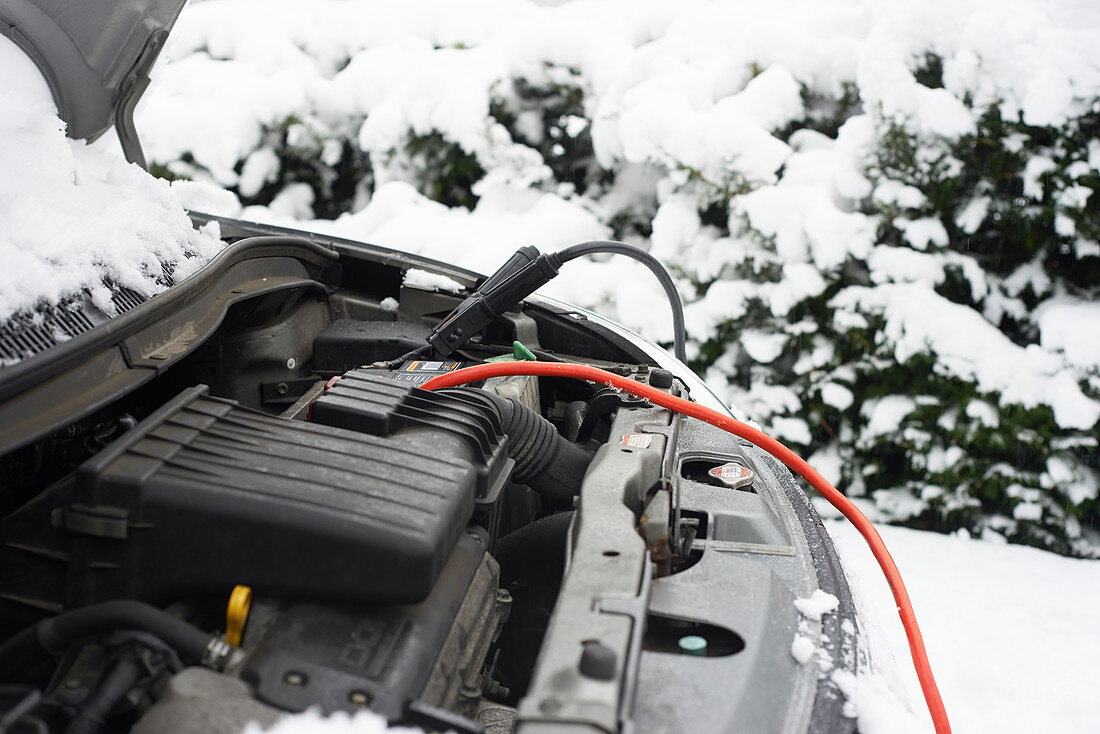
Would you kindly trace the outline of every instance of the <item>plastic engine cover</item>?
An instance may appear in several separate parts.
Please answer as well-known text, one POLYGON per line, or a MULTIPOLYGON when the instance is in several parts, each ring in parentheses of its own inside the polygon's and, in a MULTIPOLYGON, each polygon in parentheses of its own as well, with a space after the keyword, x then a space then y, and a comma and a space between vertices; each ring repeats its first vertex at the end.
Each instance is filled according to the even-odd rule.
POLYGON ((176 397, 80 468, 75 481, 63 481, 4 522, 0 536, 7 544, 50 527, 56 554, 68 554, 68 568, 48 559, 49 553, 0 553, 0 562, 13 564, 28 587, 17 592, 34 607, 50 603, 72 607, 113 598, 136 598, 162 604, 194 593, 227 593, 236 584, 248 584, 258 592, 322 600, 417 602, 427 597, 473 512, 477 490, 507 466, 501 435, 486 435, 487 451, 476 451, 451 429, 384 420, 375 435, 273 417, 207 395, 202 385, 176 397))

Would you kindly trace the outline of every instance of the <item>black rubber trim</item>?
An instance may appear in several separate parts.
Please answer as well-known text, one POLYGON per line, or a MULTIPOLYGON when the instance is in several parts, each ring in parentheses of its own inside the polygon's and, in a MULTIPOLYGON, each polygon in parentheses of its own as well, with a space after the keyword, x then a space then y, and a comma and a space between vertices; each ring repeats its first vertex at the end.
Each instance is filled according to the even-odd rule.
POLYGON ((415 268, 437 272, 451 278, 471 290, 486 279, 484 275, 447 263, 420 256, 350 239, 301 230, 217 216, 200 212, 190 211, 189 215, 193 223, 198 227, 210 222, 218 223, 223 238, 230 241, 237 238, 266 237, 288 237, 306 241, 337 253, 342 260, 346 257, 362 260, 366 259, 375 264, 404 270, 415 268))
POLYGON ((112 402, 165 370, 207 339, 221 323, 230 305, 262 294, 305 288, 332 292, 336 252, 318 244, 291 238, 262 237, 245 239, 226 248, 201 270, 172 288, 85 333, 0 372, 0 454, 17 449, 112 402))

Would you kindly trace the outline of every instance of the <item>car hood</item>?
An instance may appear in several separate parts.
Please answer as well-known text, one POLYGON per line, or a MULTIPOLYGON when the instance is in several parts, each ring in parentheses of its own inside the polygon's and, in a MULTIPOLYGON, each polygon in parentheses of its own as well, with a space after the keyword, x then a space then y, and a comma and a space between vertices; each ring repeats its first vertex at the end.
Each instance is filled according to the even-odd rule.
POLYGON ((133 109, 148 84, 148 73, 186 0, 99 0, 95 2, 73 2, 69 0, 0 0, 0 32, 14 41, 36 64, 48 82, 60 116, 66 122, 69 137, 94 140, 115 123, 127 159, 145 166, 132 122, 133 109))

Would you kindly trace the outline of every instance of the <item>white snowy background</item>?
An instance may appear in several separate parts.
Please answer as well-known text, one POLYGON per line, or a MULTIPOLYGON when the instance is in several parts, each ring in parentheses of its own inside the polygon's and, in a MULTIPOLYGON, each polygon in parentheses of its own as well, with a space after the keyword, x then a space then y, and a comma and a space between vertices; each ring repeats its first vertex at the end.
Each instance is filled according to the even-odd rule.
MULTIPOLYGON (((126 164, 109 136, 90 145, 66 139, 44 82, 13 45, 0 37, 0 314, 30 311, 87 289, 104 310, 112 307, 105 280, 151 295, 166 261, 184 278, 219 250, 216 228, 192 231, 183 208, 323 231, 490 271, 522 243, 548 250, 624 232, 673 267, 685 295, 692 351, 719 395, 790 443, 818 449, 810 461, 858 495, 866 474, 848 449, 890 440, 931 398, 890 393, 857 403, 852 366, 832 367, 835 350, 797 306, 824 297, 837 331, 881 320, 874 360, 895 363, 928 353, 939 376, 967 385, 974 395, 938 423, 945 432, 968 419, 976 431, 1001 431, 1007 409, 1048 409, 1058 440, 1031 485, 1008 464, 987 467, 1005 476, 1010 504, 951 536, 888 527, 882 530, 909 585, 948 711, 959 732, 1094 731, 1099 652, 1100 564, 1004 543, 1005 535, 1042 545, 1046 536, 1019 535, 1034 521, 1064 528, 1062 549, 1090 555, 1096 535, 1065 508, 1096 501, 1096 471, 1074 457, 1095 448, 1100 405, 1100 303, 1047 273, 1038 258, 1004 275, 987 272, 948 238, 976 234, 1001 215, 995 194, 975 189, 944 225, 925 192, 880 165, 884 132, 900 128, 917 144, 917 172, 959 169, 951 143, 974 133, 988 108, 1035 129, 1066 131, 1099 109, 1100 6, 1086 0, 686 2, 366 2, 359 0, 211 0, 189 3, 178 21, 136 118, 148 158, 172 184, 126 164), (799 393, 767 371, 793 349, 800 354, 793 370, 826 408, 853 411, 860 433, 818 446, 799 393), (469 201, 441 203, 415 141, 439 140, 480 167, 469 201), (613 173, 580 190, 553 168, 570 141, 591 140, 591 169, 613 173), (341 211, 320 219, 318 194, 352 158, 369 166, 341 211), (550 131, 515 82, 581 100, 550 131), (713 349, 715 335, 756 308, 770 319, 713 349), (285 181, 288 153, 319 163, 320 181, 285 181), (942 87, 922 83, 915 59, 940 58, 942 87), (965 304, 937 291, 956 271, 973 297, 965 304), (1005 313, 1027 326, 1030 342, 1010 339, 998 326, 1005 313), (845 279, 852 262, 867 270, 862 285, 845 279), (723 222, 704 216, 719 201, 723 222)), ((868 552, 849 527, 829 521, 862 611, 873 664, 848 686, 864 734, 930 730, 892 601, 868 552)), ((1100 255, 1094 233, 1084 231, 1100 165, 1100 140, 1040 149, 1021 139, 1004 144, 1027 153, 1022 196, 1049 209, 1070 263, 1100 255)), ((607 313, 655 340, 671 340, 660 291, 642 268, 614 260, 569 265, 546 292, 607 313)), ((964 509, 975 501, 929 480, 870 492, 860 503, 875 517, 905 520, 935 508, 964 509)), ((966 450, 917 437, 919 468, 945 476, 966 450)), ((318 725, 322 731, 375 731, 378 723, 365 718, 318 725)), ((278 731, 308 731, 314 725, 298 720, 278 731)))

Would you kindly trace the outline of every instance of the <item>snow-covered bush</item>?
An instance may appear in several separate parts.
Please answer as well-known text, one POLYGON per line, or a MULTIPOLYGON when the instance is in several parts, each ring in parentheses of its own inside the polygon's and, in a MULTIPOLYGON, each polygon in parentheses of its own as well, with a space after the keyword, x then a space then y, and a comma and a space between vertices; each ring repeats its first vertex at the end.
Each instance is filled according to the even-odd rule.
MULTIPOLYGON (((1072 553, 1097 553, 1100 384, 1100 51, 1094 42, 1100 11, 1080 3, 943 2, 909 3, 699 3, 589 2, 546 8, 518 2, 470 3, 460 23, 427 0, 383 8, 363 2, 315 2, 304 17, 293 3, 220 0, 187 7, 138 116, 150 156, 167 175, 207 181, 232 190, 240 203, 196 192, 195 206, 216 202, 225 213, 326 230, 490 270, 521 243, 554 249, 584 238, 613 236, 646 245, 676 273, 685 297, 694 366, 738 409, 790 444, 813 454, 811 462, 885 519, 943 530, 961 528, 1072 553)), ((575 263, 552 287, 557 295, 598 308, 660 340, 671 336, 657 286, 632 264, 575 263)))

